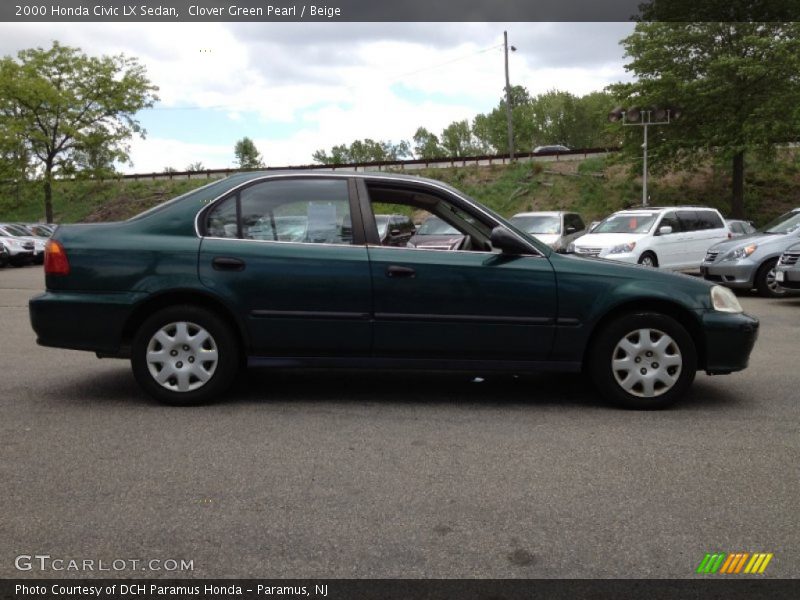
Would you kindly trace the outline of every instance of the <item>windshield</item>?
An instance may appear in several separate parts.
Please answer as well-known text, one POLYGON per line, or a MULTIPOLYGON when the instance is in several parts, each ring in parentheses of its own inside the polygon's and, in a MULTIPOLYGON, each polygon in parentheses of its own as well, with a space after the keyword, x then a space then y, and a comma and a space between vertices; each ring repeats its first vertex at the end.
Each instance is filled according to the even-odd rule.
POLYGON ((4 230, 11 234, 13 236, 30 236, 31 233, 18 226, 14 225, 7 224, 2 226, 4 230))
POLYGON ((437 217, 429 217, 419 228, 416 233, 419 235, 458 235, 460 232, 443 220, 437 217))
POLYGON ((657 213, 624 213, 613 215, 604 220, 593 229, 591 233, 647 233, 652 226, 657 216, 657 213))
POLYGON ((800 211, 794 211, 783 215, 772 221, 765 226, 762 231, 766 233, 783 234, 788 234, 800 227, 800 211))
POLYGON ((511 218, 510 222, 530 234, 559 234, 561 229, 560 224, 560 217, 551 215, 539 215, 535 216, 516 216, 511 218))

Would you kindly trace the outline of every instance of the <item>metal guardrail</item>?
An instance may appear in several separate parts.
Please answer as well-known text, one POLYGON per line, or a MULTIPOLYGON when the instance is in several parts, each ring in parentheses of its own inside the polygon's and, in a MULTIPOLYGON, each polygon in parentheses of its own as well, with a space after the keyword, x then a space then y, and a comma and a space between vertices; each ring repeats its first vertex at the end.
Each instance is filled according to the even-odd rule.
MULTIPOLYGON (((212 169, 193 171, 128 174, 120 175, 108 179, 123 180, 168 180, 177 179, 218 178, 249 171, 271 171, 294 170, 325 171, 348 170, 359 171, 381 171, 389 169, 416 170, 431 168, 445 168, 475 166, 489 166, 495 164, 508 164, 510 160, 508 153, 499 155, 482 155, 466 157, 452 157, 433 159, 417 159, 390 161, 375 161, 359 163, 346 163, 326 165, 318 164, 275 167, 263 167, 255 169, 212 169)), ((534 153, 516 154, 516 162, 576 160, 587 158, 592 155, 603 155, 620 150, 618 148, 588 148, 564 152, 534 153)))

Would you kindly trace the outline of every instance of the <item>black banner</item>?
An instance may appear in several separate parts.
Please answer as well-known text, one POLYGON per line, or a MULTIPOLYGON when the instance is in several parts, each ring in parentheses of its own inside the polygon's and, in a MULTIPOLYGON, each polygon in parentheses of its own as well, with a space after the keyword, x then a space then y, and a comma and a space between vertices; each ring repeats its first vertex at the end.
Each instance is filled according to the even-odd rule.
POLYGON ((759 579, 729 577, 724 579, 648 580, 350 580, 252 579, 190 580, 96 580, 86 579, 0 580, 0 597, 4 600, 65 600, 93 599, 108 600, 215 600, 221 598, 252 600, 268 598, 330 600, 522 600, 547 599, 640 600, 692 599, 715 600, 779 600, 800 598, 800 580, 759 579))

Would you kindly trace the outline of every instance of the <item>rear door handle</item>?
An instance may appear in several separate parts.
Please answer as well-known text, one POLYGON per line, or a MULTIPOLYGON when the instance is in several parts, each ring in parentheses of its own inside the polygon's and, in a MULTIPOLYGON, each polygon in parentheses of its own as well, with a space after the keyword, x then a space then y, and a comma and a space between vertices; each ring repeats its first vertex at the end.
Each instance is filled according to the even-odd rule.
POLYGON ((415 277, 415 271, 413 268, 396 265, 391 265, 386 269, 386 273, 387 277, 394 278, 411 278, 415 277))
POLYGON ((244 260, 232 257, 215 257, 212 261, 212 265, 215 270, 240 271, 244 271, 246 264, 244 260))

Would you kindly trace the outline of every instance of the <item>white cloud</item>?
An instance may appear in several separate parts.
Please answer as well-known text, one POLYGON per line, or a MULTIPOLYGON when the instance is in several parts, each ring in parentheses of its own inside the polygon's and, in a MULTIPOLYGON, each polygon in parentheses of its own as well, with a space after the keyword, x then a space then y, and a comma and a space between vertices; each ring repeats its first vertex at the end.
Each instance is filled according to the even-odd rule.
POLYGON ((511 42, 520 48, 510 56, 511 83, 526 86, 533 95, 556 88, 582 95, 626 78, 619 39, 632 30, 632 24, 542 23, 336 23, 332 24, 112 23, 24 24, 0 24, 0 54, 13 54, 25 47, 48 46, 52 38, 94 54, 124 53, 139 58, 159 90, 162 107, 199 107, 192 138, 172 139, 150 126, 147 140, 132 140, 131 151, 135 171, 159 171, 168 165, 180 168, 198 160, 212 168, 232 165, 232 142, 222 145, 209 138, 207 143, 194 143, 206 110, 214 110, 240 125, 244 115, 257 115, 251 135, 270 164, 309 164, 313 151, 365 137, 394 140, 409 139, 419 125, 438 132, 451 122, 493 109, 504 90, 502 31, 508 29, 511 42), (280 129, 280 141, 270 133, 280 129))

